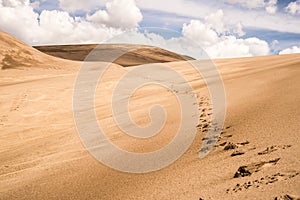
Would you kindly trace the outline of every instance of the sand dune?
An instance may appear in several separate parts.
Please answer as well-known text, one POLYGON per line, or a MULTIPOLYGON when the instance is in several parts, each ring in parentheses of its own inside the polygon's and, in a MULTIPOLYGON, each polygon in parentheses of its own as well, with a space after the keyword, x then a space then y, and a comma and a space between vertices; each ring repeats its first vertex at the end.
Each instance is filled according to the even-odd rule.
MULTIPOLYGON (((204 110, 199 117, 200 122, 195 140, 187 152, 178 160, 168 167, 156 172, 144 174, 132 174, 119 172, 105 166, 92 157, 82 145, 75 127, 72 110, 73 90, 80 63, 47 56, 6 34, 1 32, 1 47, 0 52, 2 69, 0 73, 0 164, 0 199, 190 199, 279 199, 300 197, 299 120, 300 112, 298 108, 300 100, 300 54, 233 59, 214 60, 223 79, 227 97, 227 113, 224 129, 214 150, 204 159, 198 159, 198 152, 205 137, 210 118, 210 99, 202 80, 186 62, 173 62, 168 65, 185 76, 197 94, 200 108, 204 110)), ((122 76, 137 67, 124 68, 113 64, 97 89, 95 99, 95 109, 98 121, 106 130, 106 134, 115 144, 129 151, 144 152, 156 150, 169 142, 179 121, 178 110, 174 93, 159 87, 147 87, 137 92, 130 103, 132 117, 140 126, 149 123, 148 107, 158 103, 164 105, 170 116, 162 133, 149 140, 142 142, 123 135, 114 122, 111 112, 110 99, 114 88, 122 76)))
POLYGON ((76 66, 79 66, 79 63, 72 61, 65 60, 52 57, 41 52, 28 45, 8 34, 0 30, 0 47, 1 45, 0 58, 1 61, 0 65, 0 69, 7 69, 24 67, 37 68, 42 68, 46 69, 50 68, 55 69, 67 69, 65 70, 77 68, 76 66))
POLYGON ((61 58, 72 60, 80 61, 84 61, 88 55, 92 50, 96 48, 93 53, 94 53, 94 59, 89 57, 89 60, 93 60, 107 62, 112 62, 126 67, 133 66, 150 63, 159 63, 176 61, 189 60, 193 60, 193 58, 187 56, 181 55, 156 47, 149 46, 145 45, 121 44, 100 44, 98 45, 94 44, 89 45, 68 45, 46 46, 35 46, 35 48, 47 54, 61 58), (116 56, 120 54, 122 56, 116 56))

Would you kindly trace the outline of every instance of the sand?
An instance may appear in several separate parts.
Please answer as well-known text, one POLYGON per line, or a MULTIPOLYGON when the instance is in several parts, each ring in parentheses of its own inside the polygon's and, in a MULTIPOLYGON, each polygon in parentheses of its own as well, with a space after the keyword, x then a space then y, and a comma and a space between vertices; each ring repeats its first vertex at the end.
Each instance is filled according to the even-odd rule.
POLYGON ((190 60, 193 60, 193 58, 184 55, 180 55, 160 48, 146 45, 122 44, 88 44, 84 45, 63 45, 41 46, 35 46, 36 49, 46 54, 65 59, 78 61, 82 61, 86 60, 88 55, 92 53, 94 55, 88 58, 88 60, 93 60, 105 62, 111 62, 125 67, 138 65, 150 63, 159 63, 190 60))
MULTIPOLYGON (((204 120, 209 121, 209 102, 203 80, 192 71, 186 62, 173 62, 168 64, 186 76, 198 95, 199 103, 206 108, 205 115, 199 118, 201 122, 192 145, 182 157, 169 166, 159 171, 143 174, 134 174, 119 172, 103 165, 90 155, 81 142, 74 123, 72 107, 74 83, 81 63, 59 59, 45 55, 1 32, 1 46, 8 45, 0 50, 2 69, 0 73, 0 164, 0 199, 177 199, 282 199, 290 197, 300 198, 300 147, 299 120, 300 112, 298 108, 300 101, 300 54, 232 59, 213 60, 221 74, 226 92, 227 104, 226 118, 223 132, 213 151, 203 159, 198 159, 198 152, 205 136, 204 120), (4 65, 3 58, 25 49, 31 53, 14 55, 14 60, 4 65), (32 56, 32 60, 28 63, 28 56, 32 56)), ((158 87, 151 87, 137 92, 133 98, 131 109, 133 118, 140 125, 149 123, 148 106, 157 103, 164 104, 171 116, 163 133, 150 140, 140 142, 124 135, 115 125, 111 115, 110 96, 115 85, 120 77, 136 67, 123 68, 119 65, 113 65, 108 74, 97 89, 96 98, 96 112, 99 123, 105 124, 106 134, 116 144, 129 151, 146 152, 158 149, 169 142, 178 121, 178 106, 174 99, 173 93, 158 87)), ((105 63, 100 63, 98 68, 105 67, 105 63)))

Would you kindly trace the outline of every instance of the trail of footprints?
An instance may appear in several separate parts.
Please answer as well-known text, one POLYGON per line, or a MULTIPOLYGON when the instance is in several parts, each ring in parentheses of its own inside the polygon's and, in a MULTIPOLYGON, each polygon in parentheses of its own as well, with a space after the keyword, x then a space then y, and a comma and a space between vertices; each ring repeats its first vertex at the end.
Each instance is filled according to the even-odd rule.
POLYGON ((291 147, 291 145, 276 145, 268 147, 266 149, 260 152, 258 152, 258 155, 263 155, 271 153, 280 149, 286 149, 291 147))
MULTIPOLYGON (((206 136, 202 139, 205 145, 199 150, 203 152, 210 150, 209 144, 216 144, 212 147, 221 148, 225 151, 232 151, 230 157, 241 156, 250 151, 256 149, 256 147, 248 147, 250 143, 249 141, 245 141, 238 143, 233 143, 228 141, 232 136, 231 134, 227 134, 226 131, 232 127, 228 126, 223 129, 218 128, 217 124, 212 123, 210 117, 212 114, 212 110, 209 103, 208 98, 202 97, 199 105, 201 113, 200 118, 200 123, 197 127, 202 133, 206 133, 210 130, 217 132, 221 131, 221 135, 213 134, 206 136)), ((249 189, 250 188, 258 188, 262 186, 274 183, 278 181, 282 181, 297 177, 300 173, 296 171, 291 171, 293 172, 278 173, 270 175, 253 180, 242 183, 237 183, 234 187, 226 189, 226 193, 233 193, 249 189)), ((269 166, 276 165, 280 160, 280 158, 276 158, 271 160, 252 163, 239 167, 233 176, 233 178, 238 178, 248 176, 259 171, 264 167, 269 166)), ((258 157, 259 156, 270 154, 276 151, 280 150, 284 150, 291 147, 291 145, 272 145, 256 153, 258 157)), ((299 198, 295 198, 287 194, 282 196, 273 198, 274 200, 289 199, 295 199, 300 200, 299 198)))
POLYGON ((277 173, 272 175, 268 175, 259 179, 256 179, 252 181, 248 181, 241 184, 238 183, 237 185, 232 188, 227 189, 226 192, 228 193, 233 192, 237 192, 241 191, 246 190, 252 187, 254 188, 258 188, 262 186, 260 185, 266 185, 274 183, 278 181, 287 180, 295 177, 299 175, 299 172, 289 172, 287 173, 277 173))
POLYGON ((267 165, 276 165, 280 158, 275 158, 277 159, 274 159, 267 161, 260 162, 254 163, 248 165, 240 166, 234 176, 234 178, 245 177, 245 176, 249 176, 254 173, 260 171, 262 168, 263 167, 267 165))
POLYGON ((200 100, 199 106, 201 114, 200 115, 200 122, 198 126, 197 127, 200 131, 205 132, 207 132, 210 124, 211 123, 211 119, 212 111, 211 104, 209 102, 209 98, 207 97, 201 97, 200 100))

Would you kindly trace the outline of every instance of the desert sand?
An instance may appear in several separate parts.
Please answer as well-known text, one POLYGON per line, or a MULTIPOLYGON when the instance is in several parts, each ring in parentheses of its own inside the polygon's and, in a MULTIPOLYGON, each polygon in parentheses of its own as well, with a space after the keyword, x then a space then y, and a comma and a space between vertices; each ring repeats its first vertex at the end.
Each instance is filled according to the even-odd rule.
MULTIPOLYGON (((199 118, 200 123, 194 141, 186 153, 179 159, 168 167, 152 173, 140 174, 123 173, 112 169, 100 163, 85 149, 76 130, 72 108, 74 86, 81 62, 57 58, 44 54, 7 34, 0 31, 0 57, 1 61, 0 86, 0 199, 179 199, 279 199, 300 198, 300 139, 299 128, 300 112, 298 108, 300 101, 300 54, 232 59, 219 59, 214 61, 220 72, 226 92, 226 118, 223 131, 213 151, 203 159, 198 159, 198 152, 205 138, 205 128, 209 123, 211 106, 204 82, 188 65, 186 61, 171 62, 167 64, 184 75, 191 84, 198 97, 199 105, 204 111, 199 118)), ((174 97, 175 94, 160 87, 147 87, 139 91, 133 96, 130 108, 133 120, 140 125, 149 123, 148 110, 151 105, 158 103, 164 105, 170 115, 161 133, 153 138, 141 142, 123 135, 114 122, 111 112, 110 98, 119 78, 137 66, 125 68, 117 64, 113 64, 109 72, 97 89, 95 99, 95 110, 99 124, 103 125, 107 135, 115 144, 128 151, 145 152, 157 150, 169 142, 179 121, 178 106, 174 97)), ((103 67, 107 64, 103 63, 96 67, 103 67)))
POLYGON ((35 48, 46 54, 65 59, 79 61, 84 61, 89 54, 92 50, 96 49, 96 52, 94 52, 96 59, 96 61, 111 62, 118 64, 125 67, 138 65, 150 63, 159 63, 190 60, 193 60, 193 58, 183 55, 179 55, 175 53, 156 47, 144 45, 124 44, 88 44, 86 45, 63 45, 41 46, 35 46, 35 48), (120 54, 117 59, 114 59, 114 55, 117 55, 120 54))

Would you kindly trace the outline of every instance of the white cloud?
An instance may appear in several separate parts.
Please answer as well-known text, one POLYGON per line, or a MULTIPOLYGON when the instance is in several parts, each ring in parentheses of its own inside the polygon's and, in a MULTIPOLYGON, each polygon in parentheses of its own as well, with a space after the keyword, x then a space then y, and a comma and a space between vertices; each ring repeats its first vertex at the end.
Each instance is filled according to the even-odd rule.
MULTIPOLYGON (((88 21, 84 18, 76 17, 71 17, 68 12, 55 10, 51 11, 43 10, 40 15, 34 11, 33 5, 26 1, 0 0, 0 26, 3 30, 12 34, 22 40, 32 45, 47 44, 56 44, 79 43, 99 43, 123 32, 121 29, 128 24, 123 24, 119 22, 120 27, 116 26, 112 27, 105 24, 101 24, 88 21)), ((124 12, 123 14, 123 18, 127 18, 124 12)))
POLYGON ((193 20, 189 25, 184 25, 183 30, 183 36, 188 38, 198 43, 202 48, 206 50, 210 57, 217 58, 234 57, 255 56, 268 55, 270 51, 269 46, 267 42, 256 38, 239 39, 232 35, 228 36, 226 35, 222 35, 218 36, 216 32, 212 29, 207 28, 206 24, 193 20), (208 37, 213 35, 213 38, 208 37))
POLYGON ((97 23, 104 24, 110 27, 114 27, 129 28, 133 28, 137 27, 140 21, 142 21, 143 17, 140 10, 136 5, 136 4, 135 0, 114 0, 106 3, 106 10, 100 10, 95 13, 91 16, 89 15, 86 17, 89 21, 97 23))
POLYGON ((297 0, 297 1, 289 3, 287 7, 284 9, 289 13, 294 15, 296 14, 300 14, 300 0, 297 0))
POLYGON ((191 39, 198 42, 201 46, 209 46, 215 44, 218 40, 218 36, 216 32, 208 25, 198 20, 191 20, 189 24, 184 24, 182 30, 182 32, 183 36, 191 39))
POLYGON ((264 0, 226 0, 227 3, 232 4, 238 4, 242 6, 243 7, 250 9, 265 8, 266 12, 270 14, 272 14, 276 13, 277 9, 277 0, 270 0, 267 2, 264 0))
POLYGON ((297 46, 293 46, 293 47, 285 49, 279 52, 280 55, 285 54, 289 54, 300 53, 300 45, 299 47, 297 46))
POLYGON ((59 0, 59 4, 60 8, 66 11, 74 12, 77 11, 88 11, 92 9, 95 9, 96 7, 103 6, 103 1, 93 0, 59 0))
POLYGON ((270 52, 269 44, 265 41, 255 37, 251 37, 243 40, 244 44, 248 46, 249 48, 249 54, 252 56, 259 56, 268 55, 270 52))
POLYGON ((37 35, 39 31, 38 16, 38 14, 34 12, 32 7, 28 6, 19 6, 15 7, 6 7, 0 6, 0 20, 1 28, 5 31, 11 33, 21 39, 27 42, 32 42, 37 35))
POLYGON ((277 0, 269 0, 269 1, 266 5, 265 9, 267 13, 271 14, 275 14, 277 10, 277 0))
POLYGON ((236 27, 232 28, 225 27, 224 22, 223 10, 218 10, 217 12, 209 15, 203 22, 199 20, 191 20, 189 24, 184 24, 182 29, 182 33, 183 37, 189 38, 193 41, 197 42, 202 48, 206 50, 209 55, 210 56, 215 58, 220 57, 234 57, 253 56, 268 55, 270 51, 269 44, 265 41, 261 40, 257 38, 251 38, 243 39, 237 38, 231 33, 236 33, 239 37, 245 34, 242 29, 242 24, 238 23, 236 27))
POLYGON ((37 4, 38 0, 30 4, 29 0, 0 0, 0 28, 7 32, 11 33, 20 39, 32 45, 49 44, 86 43, 99 43, 123 32, 123 29, 129 29, 137 27, 142 18, 140 11, 136 6, 134 0, 129 1, 123 0, 115 0, 111 1, 106 4, 106 10, 101 10, 106 14, 106 18, 102 23, 91 20, 88 20, 84 17, 72 17, 67 11, 51 10, 53 11, 44 10, 39 14, 33 10, 37 4))
POLYGON ((6 7, 11 7, 11 8, 23 6, 27 6, 31 3, 30 2, 29 0, 1 0, 1 6, 6 7))
POLYGON ((237 34, 239 37, 240 35, 240 37, 245 35, 246 34, 243 30, 243 26, 241 22, 239 22, 233 30, 233 32, 237 34))
POLYGON ((206 24, 207 24, 211 27, 209 28, 213 28, 216 32, 220 34, 225 32, 226 30, 224 26, 223 19, 224 15, 223 10, 220 9, 216 12, 211 14, 206 17, 205 18, 206 24))
POLYGON ((102 25, 95 25, 88 22, 83 19, 79 18, 74 18, 70 16, 67 12, 59 11, 53 10, 55 11, 43 11, 39 17, 40 19, 40 24, 39 28, 43 34, 39 37, 39 43, 62 43, 60 44, 69 43, 98 43, 102 41, 106 40, 122 32, 118 29, 109 28, 102 25))
POLYGON ((264 0, 226 0, 225 2, 232 4, 239 4, 244 7, 251 9, 253 8, 257 8, 264 7, 265 3, 264 0))

